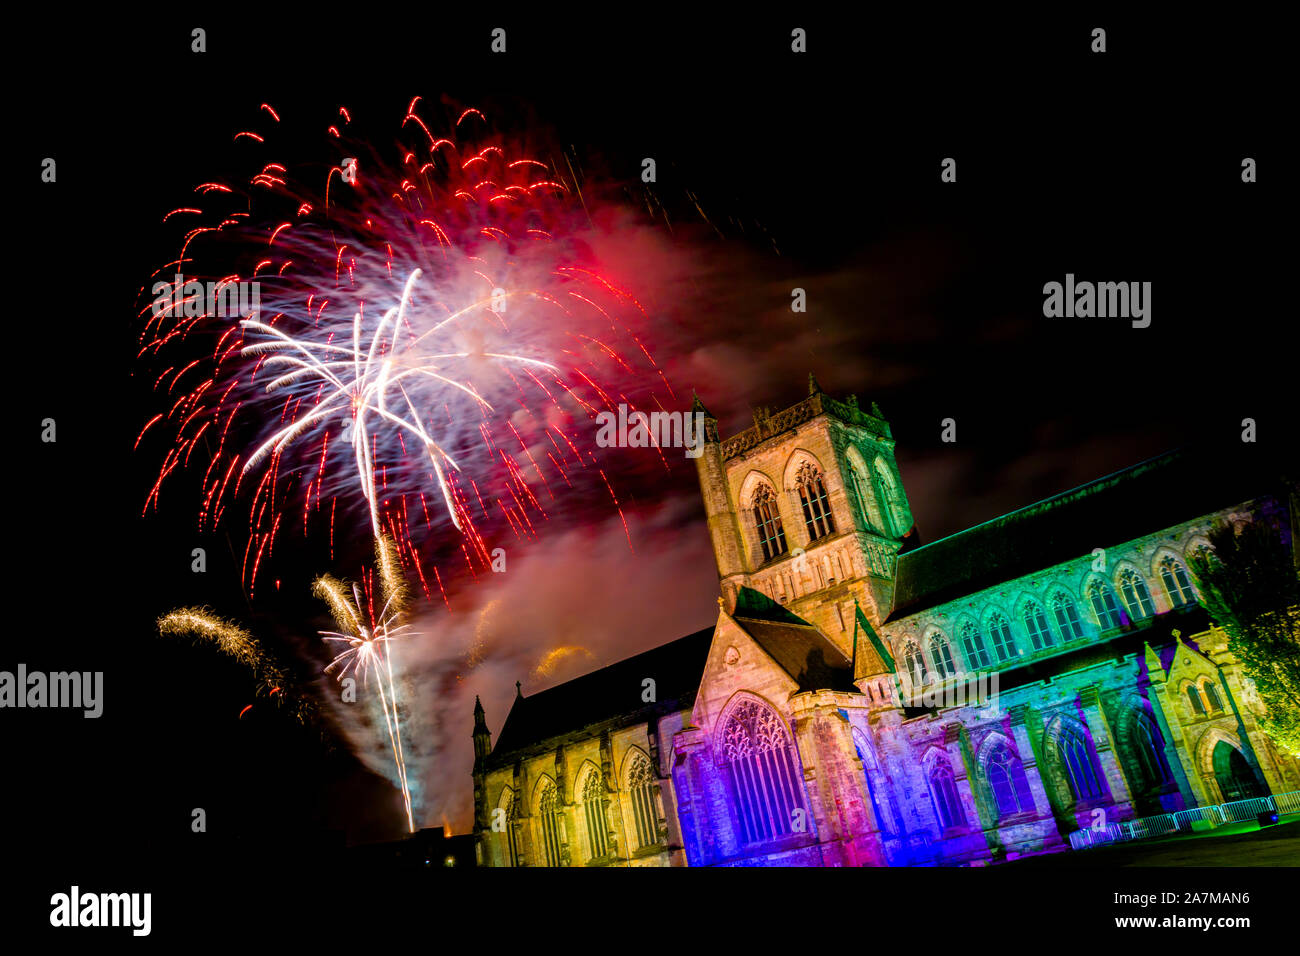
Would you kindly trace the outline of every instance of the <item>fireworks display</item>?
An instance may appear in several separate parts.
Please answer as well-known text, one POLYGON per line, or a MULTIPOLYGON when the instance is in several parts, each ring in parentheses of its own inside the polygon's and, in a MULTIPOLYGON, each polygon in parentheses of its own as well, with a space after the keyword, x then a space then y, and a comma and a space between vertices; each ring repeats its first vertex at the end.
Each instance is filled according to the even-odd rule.
MULTIPOLYGON (((392 153, 380 156, 343 107, 310 136, 263 103, 255 127, 234 133, 232 151, 253 157, 243 177, 197 184, 192 197, 162 219, 179 230, 178 256, 157 270, 143 289, 138 362, 162 404, 143 426, 134 447, 162 458, 143 510, 155 512, 178 472, 198 473, 197 527, 231 532, 246 594, 251 603, 278 541, 291 531, 335 549, 366 534, 375 544, 377 563, 353 585, 325 574, 312 589, 329 607, 337 629, 319 633, 332 652, 325 673, 377 689, 384 727, 366 723, 390 748, 409 829, 417 825, 408 762, 419 753, 403 742, 403 723, 411 716, 393 643, 414 640, 410 584, 431 601, 448 601, 447 576, 494 569, 497 543, 536 539, 565 494, 582 496, 584 513, 616 513, 630 548, 633 540, 615 490, 595 454, 596 416, 618 408, 664 410, 677 400, 640 336, 646 310, 604 270, 591 248, 593 190, 569 155, 524 147, 533 133, 498 134, 478 109, 428 109, 416 97, 399 118, 392 153)), ((164 634, 186 629, 211 637, 252 665, 262 650, 245 631, 204 612, 186 610, 160 621, 164 634)), ((548 672, 582 648, 566 647, 543 658, 537 673, 548 672)))
POLYGON ((430 554, 453 533, 464 568, 474 575, 491 565, 485 529, 520 540, 536 536, 562 486, 599 489, 611 509, 620 506, 591 448, 593 416, 618 405, 663 407, 652 388, 675 400, 636 331, 644 312, 634 297, 601 273, 579 237, 587 216, 580 177, 518 150, 474 108, 447 115, 447 135, 434 134, 416 97, 398 124, 404 143, 388 163, 346 134, 353 118, 343 107, 322 135, 327 153, 303 164, 275 161, 280 116, 264 103, 258 128, 237 133, 239 148, 262 153, 244 183, 199 183, 195 203, 168 212, 165 221, 195 223, 182 236, 179 256, 154 274, 139 353, 165 406, 144 425, 136 447, 160 432, 172 433, 144 508, 157 508, 167 478, 182 468, 202 467, 199 525, 243 528, 241 572, 251 595, 280 535, 292 527, 328 536, 332 555, 336 537, 359 529, 391 538, 399 561, 431 599, 444 582, 430 554), (247 502, 246 520, 231 521, 227 511, 235 500, 247 502))

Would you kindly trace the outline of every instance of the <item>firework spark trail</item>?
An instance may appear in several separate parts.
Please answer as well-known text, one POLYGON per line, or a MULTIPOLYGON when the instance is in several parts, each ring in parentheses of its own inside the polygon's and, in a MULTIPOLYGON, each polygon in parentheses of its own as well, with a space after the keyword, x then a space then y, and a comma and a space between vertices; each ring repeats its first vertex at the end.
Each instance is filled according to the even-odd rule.
MULTIPOLYGON (((470 540, 472 560, 485 570, 488 552, 475 519, 534 530, 547 517, 529 482, 551 491, 543 465, 572 485, 573 467, 561 471, 550 454, 533 454, 560 436, 581 469, 592 471, 587 490, 605 494, 621 515, 612 486, 595 472, 596 456, 573 445, 596 414, 632 389, 672 388, 632 327, 646 318, 641 302, 598 269, 585 246, 587 196, 576 203, 556 172, 490 130, 481 111, 465 110, 438 136, 420 113, 418 96, 402 116, 399 161, 385 164, 362 139, 346 139, 353 117, 341 107, 327 136, 327 164, 315 191, 298 171, 320 167, 318 154, 298 164, 276 155, 255 161, 246 185, 205 181, 166 218, 185 227, 180 255, 157 272, 140 342, 140 361, 159 365, 156 389, 166 404, 144 424, 136 445, 144 448, 170 429, 172 440, 144 506, 157 509, 164 484, 195 459, 202 471, 199 525, 215 527, 237 496, 249 499, 244 579, 251 593, 283 526, 328 532, 332 552, 335 524, 364 510, 372 537, 396 536, 398 561, 415 574, 431 599, 422 562, 448 525, 470 540), (425 493, 436 483, 448 524, 431 521, 425 493), (458 489, 457 473, 469 480, 480 507, 473 514, 458 489), (302 519, 278 520, 297 497, 302 519), (526 477, 507 447, 532 465, 526 477), (411 511, 427 519, 413 526, 411 511)), ((240 151, 290 151, 301 143, 280 144, 280 117, 266 104, 261 127, 236 136, 240 151)))
MULTIPOLYGON (((217 615, 205 608, 181 608, 158 618, 157 627, 162 636, 190 636, 209 640, 224 653, 250 669, 259 682, 261 692, 271 696, 279 695, 279 701, 283 704, 291 699, 287 674, 261 646, 254 636, 244 628, 217 615)), ((293 695, 293 706, 299 720, 306 721, 311 710, 310 704, 293 695)))
POLYGON ((400 621, 407 611, 405 603, 407 589, 397 565, 396 547, 392 539, 382 536, 376 539, 376 567, 379 579, 378 597, 381 603, 376 611, 374 582, 368 577, 351 587, 328 575, 318 578, 313 584, 313 592, 328 605, 340 630, 319 632, 324 641, 347 645, 326 667, 326 674, 337 669, 336 679, 341 682, 350 673, 360 676, 367 685, 370 670, 376 670, 381 706, 403 797, 409 830, 415 833, 415 827, 393 667, 394 641, 414 635, 410 626, 400 621))

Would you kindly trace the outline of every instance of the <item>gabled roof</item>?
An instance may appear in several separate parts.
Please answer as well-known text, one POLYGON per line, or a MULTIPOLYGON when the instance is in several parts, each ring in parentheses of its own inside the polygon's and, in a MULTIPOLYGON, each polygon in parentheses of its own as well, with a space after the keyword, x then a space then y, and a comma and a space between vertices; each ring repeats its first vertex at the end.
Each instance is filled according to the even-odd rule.
POLYGON ((836 645, 819 630, 761 593, 749 588, 742 588, 731 616, 742 629, 795 681, 801 691, 825 689, 855 692, 851 662, 836 645))
POLYGON ((639 723, 676 710, 691 708, 701 681, 714 630, 712 626, 527 697, 517 696, 486 763, 489 769, 506 765, 512 757, 538 748, 561 737, 604 725, 611 728, 639 723), (656 700, 651 704, 642 702, 643 680, 654 679, 656 700))
POLYGON ((887 620, 892 622, 957 598, 1090 554, 1094 548, 1108 548, 1274 492, 1274 487, 1262 455, 1246 446, 1215 452, 1207 448, 1171 452, 951 536, 899 555, 893 607, 887 620))

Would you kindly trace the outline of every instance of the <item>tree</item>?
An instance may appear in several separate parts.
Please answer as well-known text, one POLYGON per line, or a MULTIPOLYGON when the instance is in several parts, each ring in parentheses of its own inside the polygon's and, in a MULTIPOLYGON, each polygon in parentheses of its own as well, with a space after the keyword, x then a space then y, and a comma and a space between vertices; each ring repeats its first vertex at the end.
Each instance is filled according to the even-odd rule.
POLYGON ((1189 556, 1189 563, 1210 616, 1229 634, 1229 649, 1240 662, 1247 677, 1251 679, 1266 710, 1259 718, 1260 727, 1284 752, 1300 757, 1300 581, 1286 528, 1270 516, 1262 514, 1238 525, 1217 521, 1209 536, 1210 546, 1189 556))

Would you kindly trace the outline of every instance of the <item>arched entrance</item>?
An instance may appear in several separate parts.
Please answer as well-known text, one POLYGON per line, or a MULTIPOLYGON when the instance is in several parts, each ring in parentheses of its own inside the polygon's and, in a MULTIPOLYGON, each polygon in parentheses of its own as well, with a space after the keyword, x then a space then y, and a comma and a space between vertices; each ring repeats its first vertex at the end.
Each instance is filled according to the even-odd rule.
POLYGON ((1225 803, 1240 800, 1262 797, 1267 795, 1259 784, 1251 767, 1241 752, 1225 741, 1221 740, 1215 746, 1212 759, 1215 777, 1225 803))

